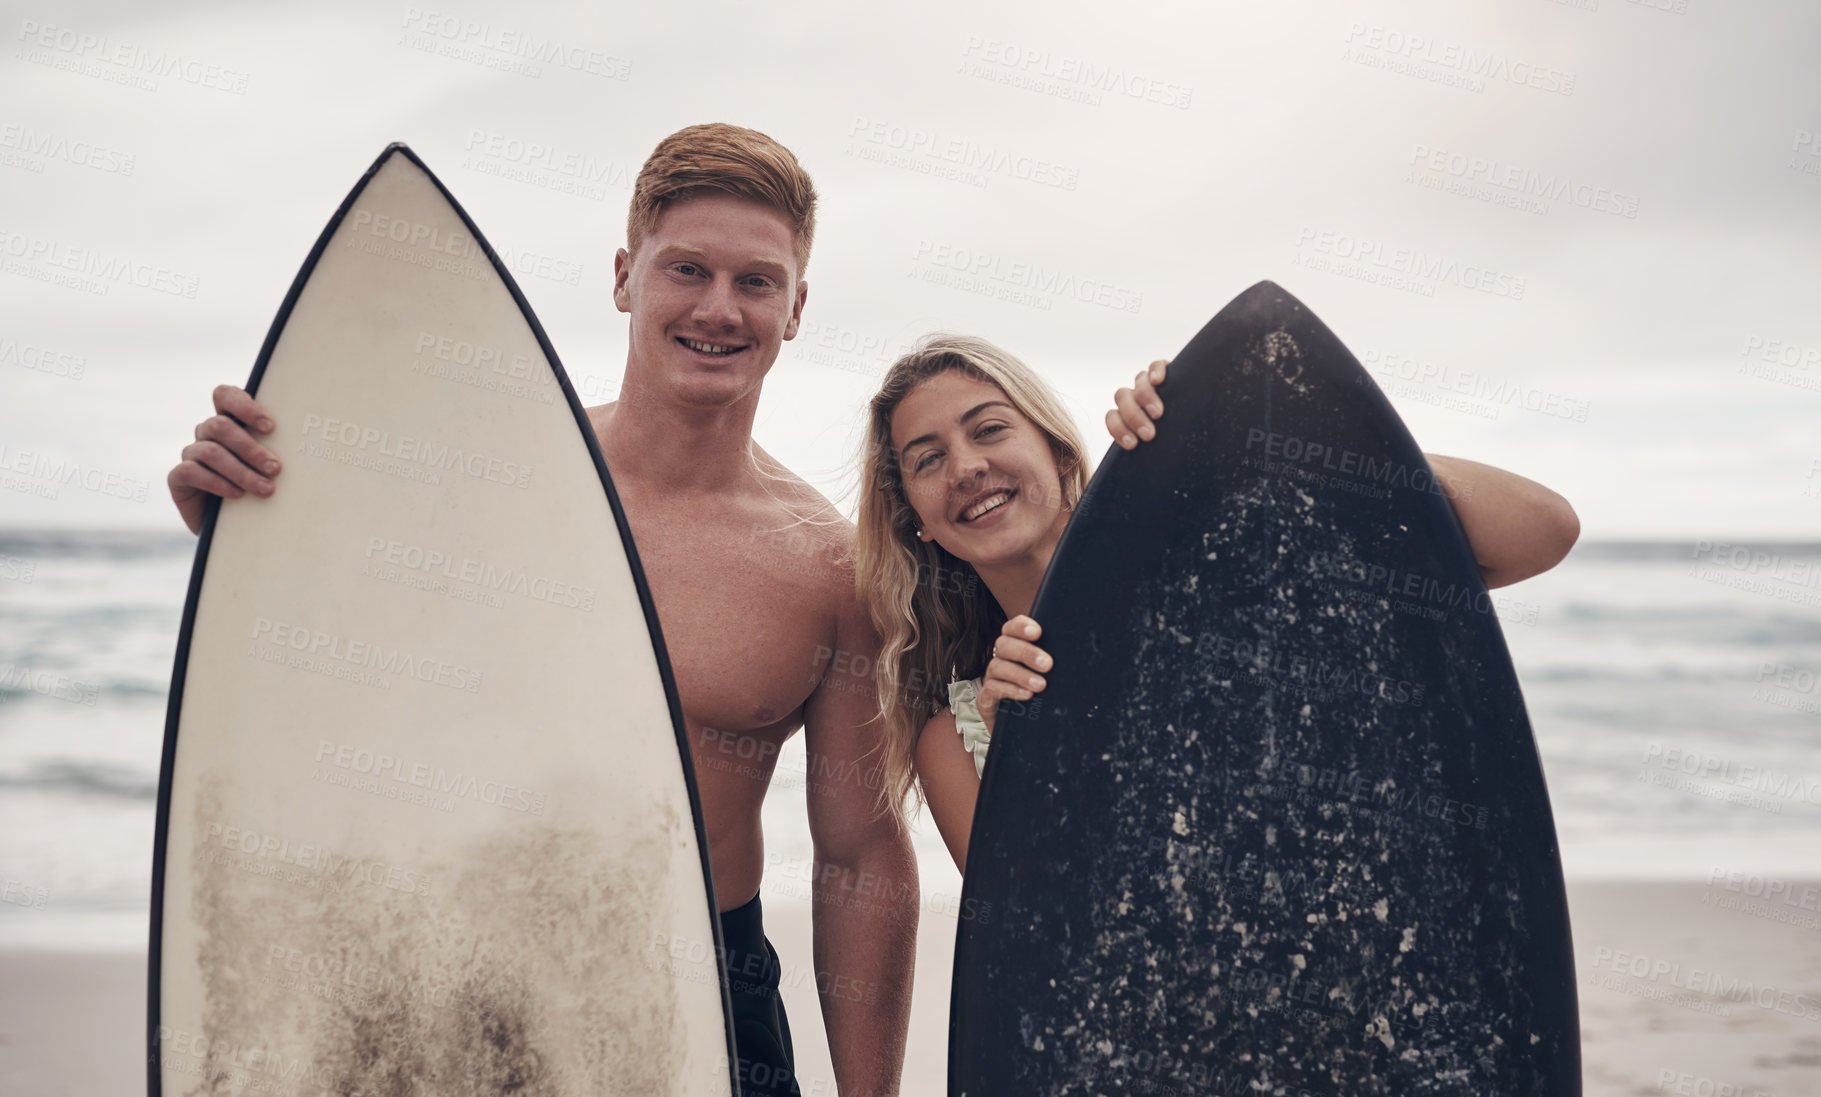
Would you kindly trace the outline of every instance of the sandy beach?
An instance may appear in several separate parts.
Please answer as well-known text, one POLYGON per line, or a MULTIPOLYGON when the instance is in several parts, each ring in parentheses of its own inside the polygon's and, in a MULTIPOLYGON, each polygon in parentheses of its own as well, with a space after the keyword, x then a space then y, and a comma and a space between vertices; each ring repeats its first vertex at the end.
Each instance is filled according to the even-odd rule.
POLYGON ((41 1097, 96 1097, 143 1093, 146 1086, 144 1021, 146 1016, 146 964, 144 952, 90 953, 0 950, 0 1093, 41 1097))
POLYGON ((1821 914, 1816 911, 1821 885, 1790 884, 1789 902, 1752 895, 1763 881, 1749 878, 1712 884, 1588 885, 1570 888, 1583 1036, 1583 1067, 1588 1097, 1659 1093, 1708 1097, 1800 1097, 1821 1092, 1821 914))
MULTIPOLYGON (((1746 877, 1703 883, 1586 883, 1570 886, 1583 1028, 1584 1071, 1587 1097, 1658 1094, 1704 1097, 1805 1097, 1821 1090, 1821 886, 1746 877)), ((0 950, 0 1091, 11 1097, 110 1097, 143 1091, 144 954, 0 950)), ((939 1097, 944 1093, 948 991, 955 921, 940 893, 932 891, 921 922, 914 1008, 903 1092, 909 1097, 939 1097)), ((786 968, 785 990, 805 1097, 834 1097, 835 1092, 813 979, 792 977, 810 968, 809 906, 786 898, 767 900, 767 928, 786 968)))

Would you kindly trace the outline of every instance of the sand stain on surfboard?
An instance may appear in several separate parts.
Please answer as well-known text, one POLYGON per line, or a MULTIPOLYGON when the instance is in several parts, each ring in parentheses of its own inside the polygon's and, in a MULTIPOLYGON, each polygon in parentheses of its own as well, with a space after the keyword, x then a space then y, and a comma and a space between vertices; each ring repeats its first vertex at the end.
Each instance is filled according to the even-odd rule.
MULTIPOLYGON (((609 850, 593 832, 542 829, 482 842, 419 872, 368 860, 341 860, 322 850, 299 851, 292 866, 224 849, 199 826, 191 909, 205 936, 198 960, 209 992, 203 1027, 212 1042, 251 1033, 310 1032, 311 1059, 247 1063, 272 1079, 304 1081, 329 1093, 379 1094, 452 1093, 550 1095, 594 1091, 592 1084, 611 1077, 616 1091, 662 1093, 684 1067, 674 1050, 677 1003, 660 964, 624 962, 653 954, 636 927, 665 900, 658 886, 665 853, 650 834, 609 850), (595 991, 581 1000, 554 1004, 541 988, 565 984, 578 972, 591 972, 595 991), (580 1047, 573 1061, 564 1065, 543 1048, 580 1047)), ((205 794, 196 804, 199 822, 221 817, 219 798, 205 794)))

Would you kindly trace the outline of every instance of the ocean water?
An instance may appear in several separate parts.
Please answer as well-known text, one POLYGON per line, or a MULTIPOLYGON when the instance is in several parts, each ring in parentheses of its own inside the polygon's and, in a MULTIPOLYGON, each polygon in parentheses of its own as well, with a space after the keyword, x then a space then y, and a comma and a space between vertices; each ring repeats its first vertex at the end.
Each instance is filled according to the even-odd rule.
MULTIPOLYGON (((1548 575, 1495 592, 1496 606, 1523 685, 1552 797, 1566 870, 1570 878, 1710 879, 1716 872, 1821 879, 1821 544, 1586 543, 1548 575)), ((190 537, 152 534, 0 532, 0 945, 139 949, 145 942, 155 799, 169 679, 194 546, 190 537)), ((810 854, 802 783, 782 777, 765 808, 768 856, 786 872, 810 854)), ((926 888, 952 896, 959 883, 933 828, 924 821, 916 835, 926 888)), ((801 745, 795 739, 780 760, 780 775, 802 772, 801 745)))

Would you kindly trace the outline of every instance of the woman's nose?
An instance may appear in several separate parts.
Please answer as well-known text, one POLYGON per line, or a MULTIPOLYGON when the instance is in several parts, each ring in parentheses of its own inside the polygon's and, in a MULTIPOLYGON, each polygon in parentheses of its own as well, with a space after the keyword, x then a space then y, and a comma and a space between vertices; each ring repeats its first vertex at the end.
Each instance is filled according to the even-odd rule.
POLYGON ((966 487, 984 475, 987 465, 984 453, 971 447, 962 446, 956 449, 952 455, 957 487, 966 487))

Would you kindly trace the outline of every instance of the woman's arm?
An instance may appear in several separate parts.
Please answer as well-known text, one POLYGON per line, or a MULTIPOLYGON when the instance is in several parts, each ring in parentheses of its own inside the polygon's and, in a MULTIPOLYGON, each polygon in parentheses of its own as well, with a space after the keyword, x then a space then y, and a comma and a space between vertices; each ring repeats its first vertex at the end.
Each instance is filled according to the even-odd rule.
MULTIPOLYGON (((965 872, 967 846, 978 794, 980 769, 973 751, 982 747, 973 741, 979 731, 969 722, 968 736, 959 735, 957 717, 952 709, 941 713, 924 725, 914 756, 927 803, 958 868, 965 872)), ((1051 657, 1033 642, 1041 637, 1041 627, 1027 615, 1019 614, 1007 621, 993 647, 993 657, 971 702, 989 736, 1002 700, 1027 701, 1047 687, 1042 672, 1052 667, 1051 657)), ((951 701, 966 704, 964 698, 951 691, 951 701)))
POLYGON ((955 717, 945 710, 927 722, 920 735, 915 754, 917 770, 931 815, 959 870, 965 872, 967 849, 980 784, 974 759, 957 732, 955 717))
MULTIPOLYGON (((1438 482, 1454 508, 1488 589, 1510 585, 1550 570, 1566 556, 1581 532, 1578 516, 1565 498, 1536 482, 1493 466, 1451 457, 1425 453, 1438 482)), ((1128 450, 1156 436, 1152 421, 1161 415, 1163 404, 1155 386, 1164 382, 1168 361, 1160 361, 1135 376, 1133 385, 1116 390, 1114 408, 1106 413, 1106 425, 1117 444, 1128 450)))
POLYGON ((1499 468, 1454 457, 1426 454, 1435 476, 1456 511, 1488 589, 1506 586, 1545 572, 1563 560, 1578 538, 1581 529, 1577 514, 1565 498, 1538 483, 1499 468))

